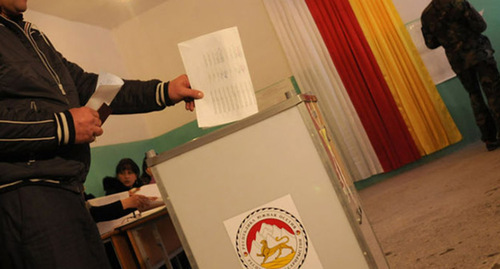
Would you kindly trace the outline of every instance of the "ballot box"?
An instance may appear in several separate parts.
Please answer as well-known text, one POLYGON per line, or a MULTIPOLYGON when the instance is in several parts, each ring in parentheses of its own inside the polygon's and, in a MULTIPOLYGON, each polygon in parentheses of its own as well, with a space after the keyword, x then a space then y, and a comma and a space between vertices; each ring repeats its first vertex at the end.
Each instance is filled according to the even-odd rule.
POLYGON ((385 258, 362 207, 360 200, 347 170, 332 140, 328 128, 324 123, 315 95, 297 95, 254 115, 170 150, 148 158, 147 163, 151 166, 162 196, 192 268, 210 269, 231 268, 288 268, 329 269, 388 268, 385 258))

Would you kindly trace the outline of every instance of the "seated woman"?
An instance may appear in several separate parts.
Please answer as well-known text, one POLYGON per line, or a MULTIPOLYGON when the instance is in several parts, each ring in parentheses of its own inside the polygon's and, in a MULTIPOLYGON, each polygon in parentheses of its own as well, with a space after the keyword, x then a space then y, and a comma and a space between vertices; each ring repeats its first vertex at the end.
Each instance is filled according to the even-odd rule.
POLYGON ((108 195, 131 190, 133 188, 137 188, 143 185, 141 181, 138 180, 140 172, 138 165, 130 158, 125 158, 120 161, 116 167, 116 178, 110 177, 105 177, 103 180, 103 185, 106 195, 108 195))

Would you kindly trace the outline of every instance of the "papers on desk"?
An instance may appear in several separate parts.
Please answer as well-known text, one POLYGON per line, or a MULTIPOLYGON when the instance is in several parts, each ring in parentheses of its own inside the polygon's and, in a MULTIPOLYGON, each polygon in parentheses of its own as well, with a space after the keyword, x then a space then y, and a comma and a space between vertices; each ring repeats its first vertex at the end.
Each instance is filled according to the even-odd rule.
MULTIPOLYGON (((165 206, 158 188, 156 184, 149 184, 141 187, 139 191, 135 193, 150 197, 157 197, 157 200, 153 201, 149 211, 138 212, 129 214, 118 219, 107 221, 98 222, 97 225, 99 231, 101 235, 105 234, 131 222, 152 214, 157 212, 164 208, 165 206)), ((127 191, 88 200, 89 204, 92 206, 100 206, 112 203, 123 199, 128 197, 129 193, 127 191)))
POLYGON ((107 73, 100 73, 98 79, 95 91, 85 106, 89 107, 99 112, 100 119, 103 123, 111 113, 109 106, 125 82, 119 77, 115 75, 107 73))
POLYGON ((144 209, 145 210, 140 210, 141 213, 149 211, 157 207, 161 206, 165 204, 162 199, 161 195, 158 188, 156 184, 147 184, 149 185, 144 185, 140 187, 138 191, 134 193, 137 194, 143 195, 149 197, 153 197, 157 199, 153 201, 150 201, 149 206, 144 209))
POLYGON ((257 102, 237 28, 232 27, 186 41, 178 44, 181 56, 192 88, 204 91, 204 98, 195 101, 197 118, 199 127, 210 127, 240 120, 258 112, 257 102))

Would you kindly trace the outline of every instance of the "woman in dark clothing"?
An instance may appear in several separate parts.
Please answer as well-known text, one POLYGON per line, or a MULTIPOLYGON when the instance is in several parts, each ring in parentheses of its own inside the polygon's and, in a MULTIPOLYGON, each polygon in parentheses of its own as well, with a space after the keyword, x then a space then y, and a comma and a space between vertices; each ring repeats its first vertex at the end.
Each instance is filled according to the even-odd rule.
POLYGON ((105 177, 103 180, 103 185, 106 195, 127 191, 133 188, 137 188, 143 185, 139 179, 140 171, 138 166, 131 158, 123 158, 118 164, 116 168, 116 178, 110 177, 105 177))

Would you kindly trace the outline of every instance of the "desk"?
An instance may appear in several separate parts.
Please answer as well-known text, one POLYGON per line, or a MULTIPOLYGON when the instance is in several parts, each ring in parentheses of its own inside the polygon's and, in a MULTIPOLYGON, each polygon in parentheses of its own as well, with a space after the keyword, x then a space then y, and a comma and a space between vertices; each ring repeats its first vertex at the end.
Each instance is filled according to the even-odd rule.
POLYGON ((107 233, 101 235, 101 239, 106 242, 110 240, 122 268, 126 269, 131 268, 158 268, 164 265, 169 269, 173 268, 169 261, 182 251, 182 246, 167 211, 165 206, 146 215, 138 216, 125 224, 115 227, 115 229, 107 233))

